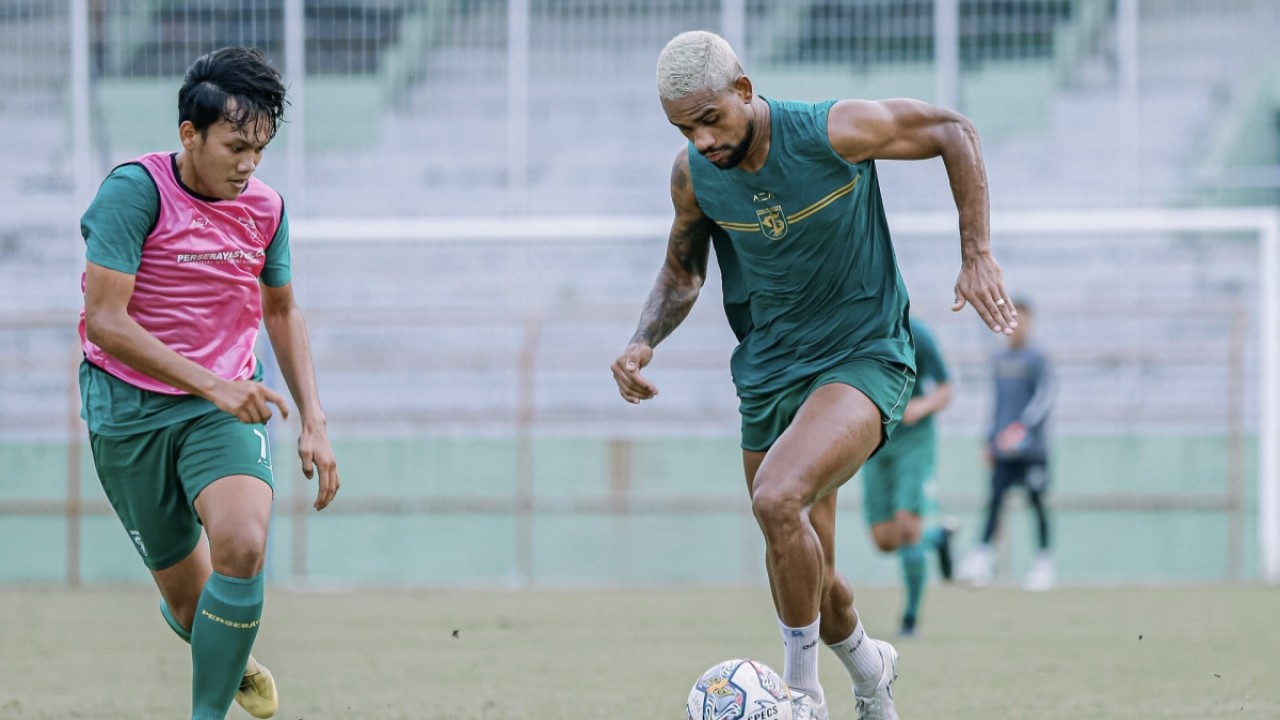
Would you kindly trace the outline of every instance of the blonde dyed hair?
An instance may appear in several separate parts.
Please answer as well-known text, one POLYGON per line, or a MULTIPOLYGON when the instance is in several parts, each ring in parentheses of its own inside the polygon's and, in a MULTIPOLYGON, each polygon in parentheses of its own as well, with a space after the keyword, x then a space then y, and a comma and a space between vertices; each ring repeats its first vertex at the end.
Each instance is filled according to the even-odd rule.
POLYGON ((721 90, 726 88, 743 73, 737 57, 730 45, 719 35, 706 31, 688 31, 676 36, 661 51, 657 64, 657 80, 659 95, 662 100, 676 100, 704 89, 721 90))

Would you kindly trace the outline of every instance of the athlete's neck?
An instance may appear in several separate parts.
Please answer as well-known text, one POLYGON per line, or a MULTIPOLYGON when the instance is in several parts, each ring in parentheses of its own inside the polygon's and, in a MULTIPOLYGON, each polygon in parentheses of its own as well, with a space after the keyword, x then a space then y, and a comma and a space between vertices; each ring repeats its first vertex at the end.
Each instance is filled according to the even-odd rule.
POLYGON ((206 193, 195 189, 201 185, 192 160, 187 152, 183 150, 171 155, 171 166, 176 180, 183 191, 196 198, 208 202, 219 202, 220 198, 215 197, 210 193, 206 193))
POLYGON ((763 97, 757 95, 752 98, 751 106, 753 114, 751 120, 752 136, 746 153, 738 167, 745 172, 755 173, 761 169, 767 160, 771 143, 771 110, 769 104, 763 97))

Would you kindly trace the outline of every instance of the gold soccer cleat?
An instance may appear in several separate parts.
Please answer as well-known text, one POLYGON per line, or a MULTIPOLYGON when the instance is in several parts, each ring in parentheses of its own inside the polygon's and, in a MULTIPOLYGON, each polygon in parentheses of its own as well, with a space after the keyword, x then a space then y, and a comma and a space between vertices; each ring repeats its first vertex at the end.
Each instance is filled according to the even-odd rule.
POLYGON ((247 712, 257 718, 271 718, 278 710, 278 698, 274 680, 269 670, 250 655, 242 681, 235 697, 236 702, 247 712))

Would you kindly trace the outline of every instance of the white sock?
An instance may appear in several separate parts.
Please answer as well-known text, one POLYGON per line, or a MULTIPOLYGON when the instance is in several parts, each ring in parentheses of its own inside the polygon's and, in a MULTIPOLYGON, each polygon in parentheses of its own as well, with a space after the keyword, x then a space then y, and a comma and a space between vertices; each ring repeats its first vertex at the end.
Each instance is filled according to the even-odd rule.
POLYGON ((884 668, 884 661, 878 650, 875 649, 859 620, 852 634, 844 641, 829 646, 846 668, 852 680, 855 694, 870 695, 878 684, 884 668))
POLYGON ((808 626, 801 628, 791 628, 779 621, 784 644, 784 663, 782 678, 787 685, 821 700, 822 694, 818 673, 819 618, 808 626))

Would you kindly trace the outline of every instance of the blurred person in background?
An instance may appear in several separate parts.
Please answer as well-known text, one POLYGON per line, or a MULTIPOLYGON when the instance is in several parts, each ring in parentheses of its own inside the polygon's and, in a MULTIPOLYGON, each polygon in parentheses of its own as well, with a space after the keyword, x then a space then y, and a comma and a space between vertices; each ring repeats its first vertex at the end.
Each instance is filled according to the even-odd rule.
POLYGON ((899 654, 890 643, 869 637, 854 609, 852 587, 835 569, 836 492, 890 436, 901 420, 916 378, 907 293, 898 270, 877 179, 875 159, 943 159, 959 214, 961 261, 953 311, 971 304, 993 332, 1011 332, 1017 321, 989 242, 989 201, 980 145, 972 123, 960 114, 915 100, 798 102, 770 100, 758 95, 729 44, 714 33, 695 31, 676 36, 660 53, 657 70, 659 96, 667 118, 689 141, 675 158, 670 185, 675 214, 664 261, 631 340, 611 368, 621 396, 633 404, 656 397, 658 389, 640 373, 652 360, 654 348, 687 317, 704 282, 712 243, 721 272, 726 315, 739 342, 730 365, 740 402, 744 472, 754 514, 766 542, 766 567, 784 646, 783 680, 789 685, 796 720, 828 719, 827 699, 818 680, 819 638, 834 651, 852 679, 857 716, 863 720, 897 719, 892 690, 899 654))
POLYGON ((302 419, 298 449, 304 474, 318 477, 317 511, 327 506, 339 488, 339 478, 316 385, 306 327, 292 291, 288 223, 280 195, 252 176, 282 119, 286 100, 281 78, 256 49, 225 48, 200 57, 189 67, 178 95, 180 151, 151 153, 112 170, 81 219, 86 255, 80 333, 84 355, 79 385, 96 469, 103 489, 161 592, 161 613, 174 632, 190 644, 192 663, 192 720, 223 720, 234 698, 255 718, 274 715, 278 702, 273 676, 250 655, 263 611, 265 550, 273 496, 272 457, 266 427, 274 404, 284 418, 290 413, 285 399, 265 386, 254 348, 262 323, 302 419))
POLYGON ((927 579, 927 549, 938 552, 941 575, 946 579, 951 577, 950 538, 955 524, 950 520, 925 530, 922 519, 927 513, 929 485, 936 465, 937 437, 934 415, 949 404, 952 393, 947 366, 933 334, 923 322, 913 316, 909 321, 915 349, 916 379, 900 424, 888 441, 864 463, 860 473, 864 492, 864 508, 874 544, 883 552, 899 552, 905 590, 899 635, 914 635, 927 579))
POLYGON ((1027 299, 1017 299, 1015 303, 1020 324, 1007 339, 1007 347, 996 355, 993 362, 994 398, 993 419, 984 454, 992 471, 984 530, 980 541, 970 551, 958 570, 958 579, 976 586, 985 586, 992 581, 994 561, 992 543, 998 531, 1003 499, 1008 490, 1017 485, 1024 486, 1036 519, 1036 554, 1023 586, 1030 590, 1048 590, 1055 584, 1056 572, 1051 547, 1046 495, 1049 481, 1048 462, 1047 422, 1054 399, 1054 384, 1048 357, 1030 342, 1034 313, 1027 299))

